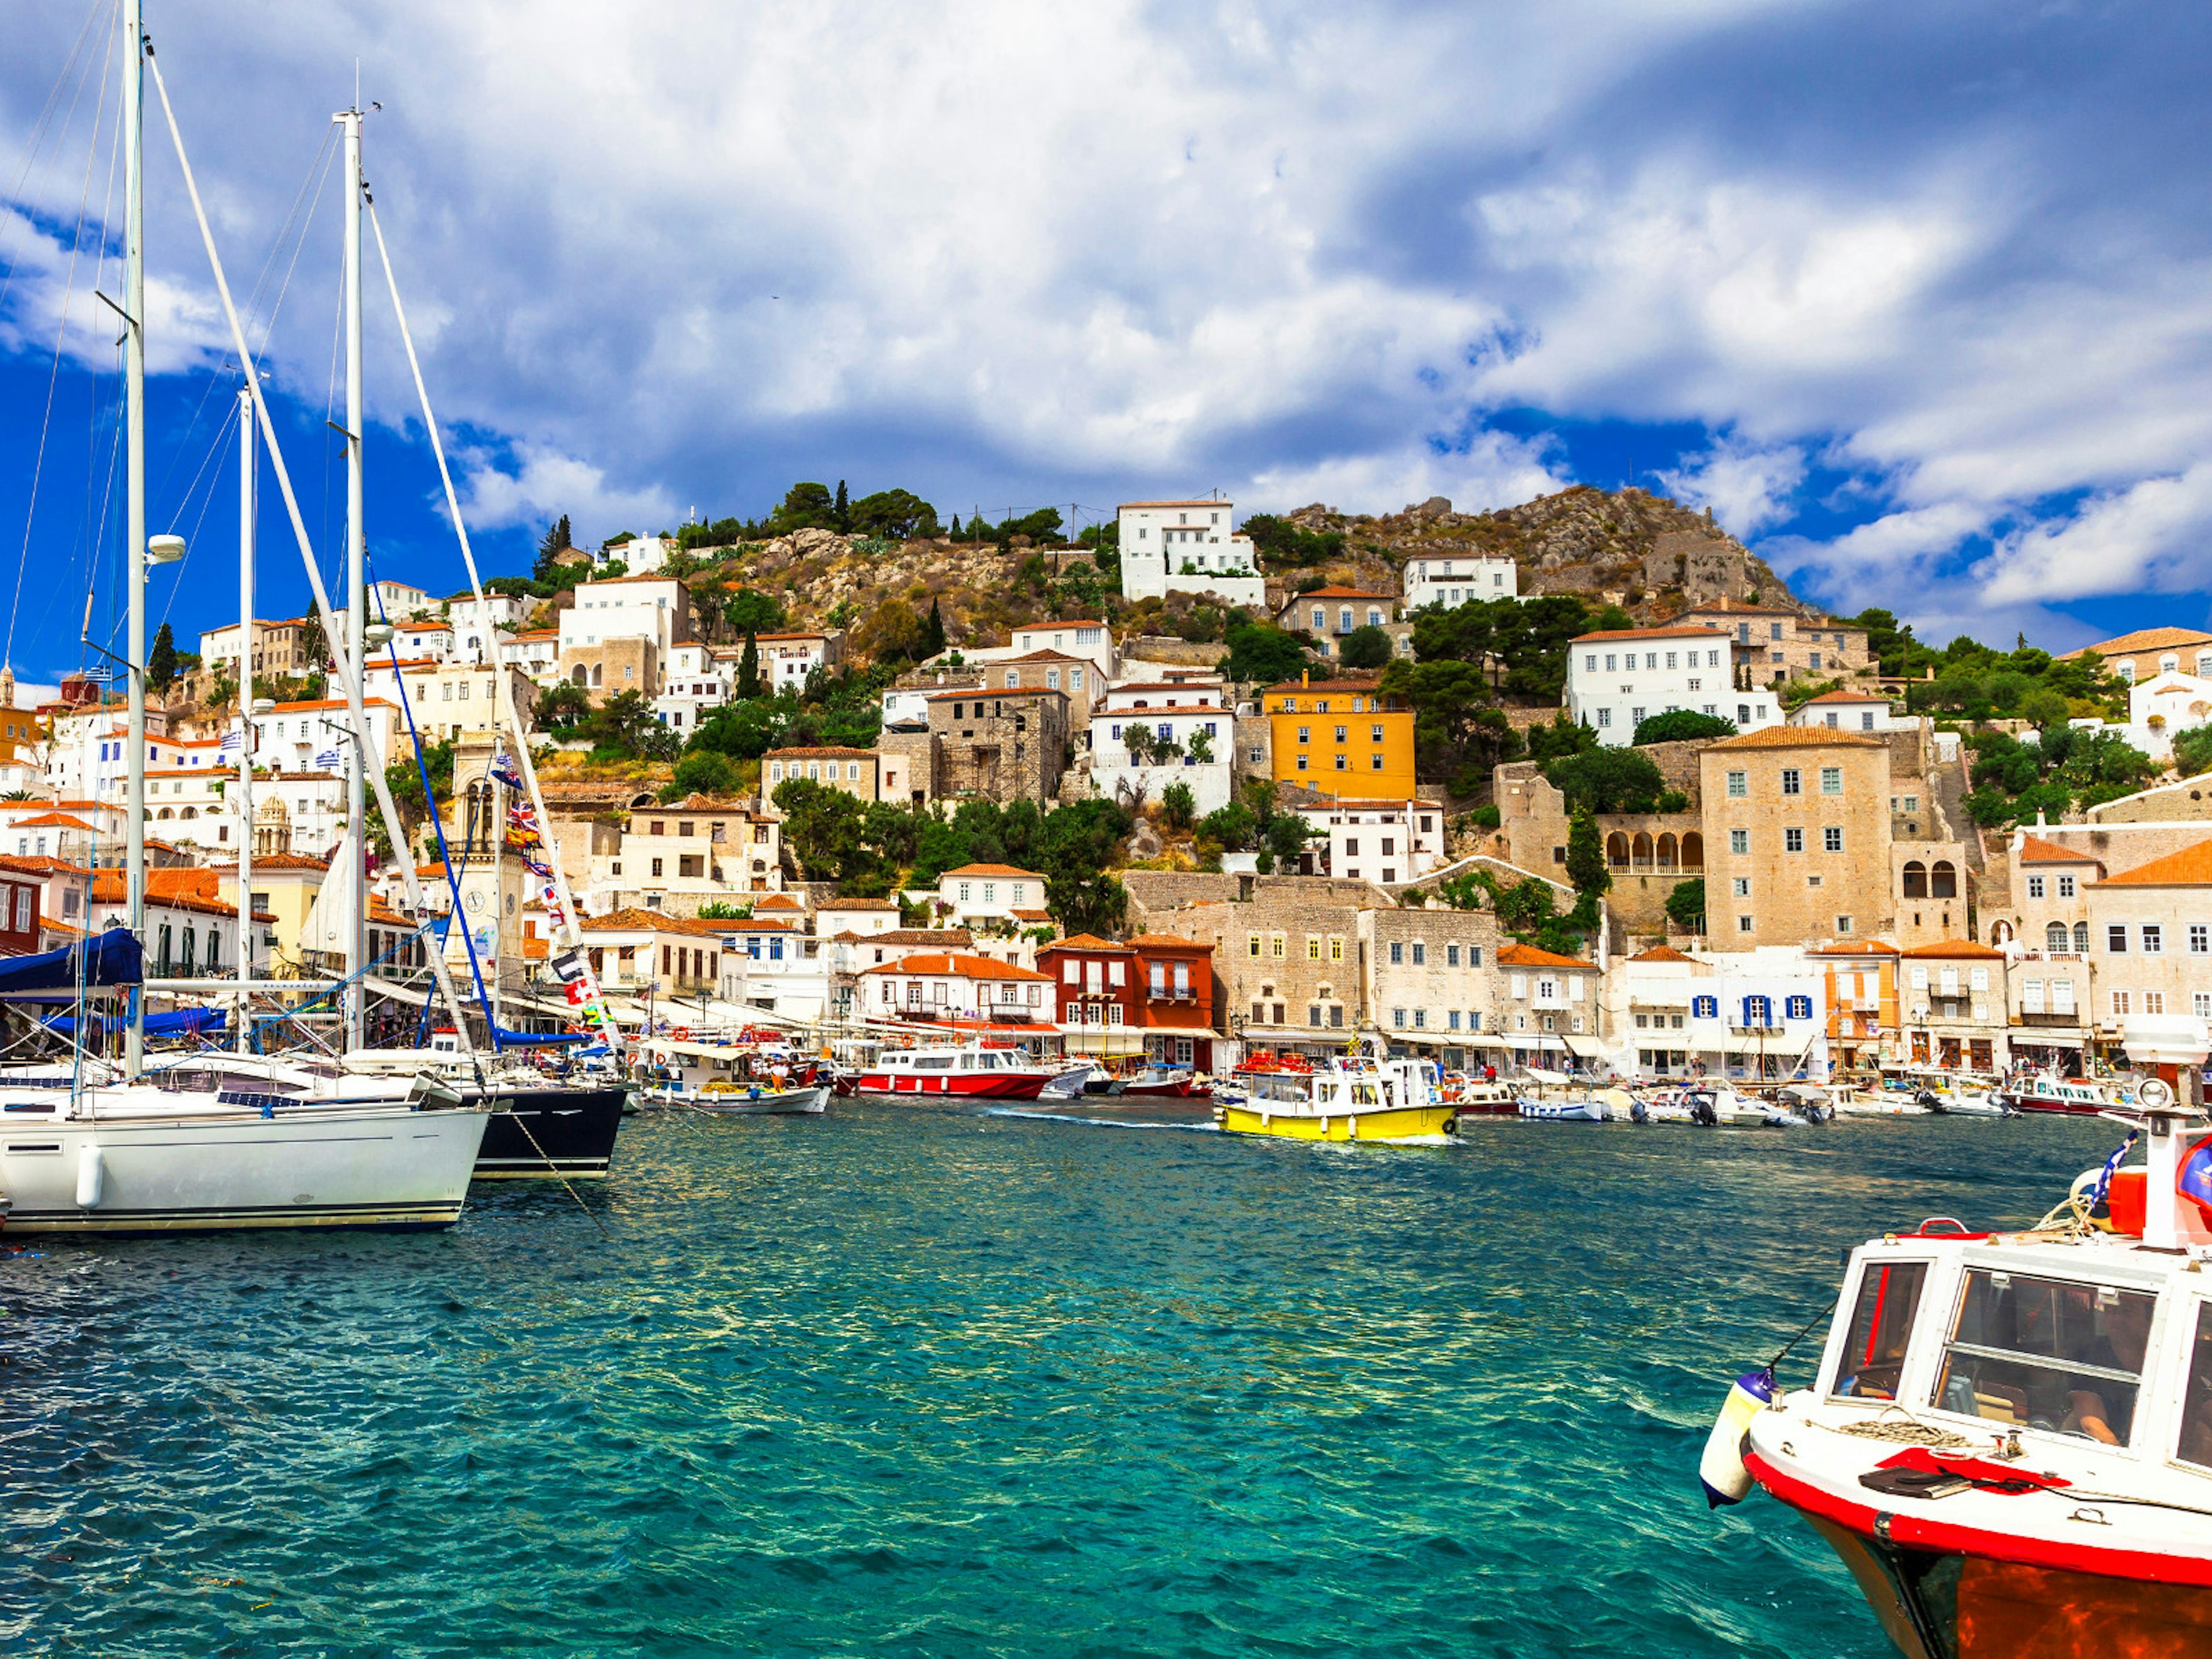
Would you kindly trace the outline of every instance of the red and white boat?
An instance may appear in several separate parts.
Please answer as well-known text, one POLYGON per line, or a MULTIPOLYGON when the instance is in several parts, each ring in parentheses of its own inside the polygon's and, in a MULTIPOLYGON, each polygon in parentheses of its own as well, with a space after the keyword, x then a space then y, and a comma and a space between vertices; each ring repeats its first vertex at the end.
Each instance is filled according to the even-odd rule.
POLYGON ((963 1045, 946 1045, 883 1051, 860 1071, 854 1083, 859 1094, 896 1097, 939 1096, 1034 1101, 1059 1071, 1031 1064, 1020 1050, 973 1042, 963 1045))
POLYGON ((2087 1171, 2065 1205, 2024 1233, 1976 1233, 1944 1220, 1871 1242, 1854 1251, 1813 1386, 1783 1393, 1768 1369, 1740 1380, 1715 1427, 1700 1473, 1715 1503, 1735 1501, 1755 1484, 1800 1512, 1845 1561, 1892 1643, 1910 1659, 2039 1659, 2077 1655, 2212 1656, 2212 1271, 2211 1129, 2163 1083, 2143 1083, 2129 1120, 2148 1146, 2145 1166, 2087 1171))
POLYGON ((2133 1106, 2135 1097, 2132 1086, 2108 1081, 2063 1079, 2044 1073, 2004 1090, 2003 1093, 2020 1111, 2089 1115, 2133 1106))

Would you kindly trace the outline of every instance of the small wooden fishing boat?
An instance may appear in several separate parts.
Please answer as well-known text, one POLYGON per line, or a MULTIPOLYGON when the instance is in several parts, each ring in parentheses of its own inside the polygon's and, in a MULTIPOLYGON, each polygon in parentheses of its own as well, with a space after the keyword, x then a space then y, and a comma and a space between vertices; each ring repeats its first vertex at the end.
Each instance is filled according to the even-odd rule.
POLYGON ((832 1090, 827 1083, 781 1091, 763 1090, 757 1085, 742 1086, 727 1083, 714 1083, 683 1099, 681 1103, 692 1109, 725 1115, 787 1115, 826 1113, 832 1090))

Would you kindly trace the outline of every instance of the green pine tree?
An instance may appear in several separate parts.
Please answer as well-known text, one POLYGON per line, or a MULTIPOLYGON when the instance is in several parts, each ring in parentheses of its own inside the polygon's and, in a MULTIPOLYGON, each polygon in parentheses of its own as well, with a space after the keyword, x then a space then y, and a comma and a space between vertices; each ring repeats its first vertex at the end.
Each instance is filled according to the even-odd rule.
POLYGON ((149 656, 148 672, 149 683, 156 691, 166 692, 176 678, 177 657, 171 626, 166 620, 159 627, 149 656))
POLYGON ((737 696, 741 699, 757 699, 762 693, 759 673, 759 661, 756 636, 752 630, 747 629, 740 660, 736 690, 737 696))
POLYGON ((932 608, 924 627, 921 653, 924 660, 945 651, 946 641, 939 601, 933 597, 932 608))
POLYGON ((549 529, 541 539, 533 571, 533 579, 541 581, 549 579, 556 556, 574 546, 569 517, 564 514, 549 529))
POLYGON ((851 523, 848 493, 846 481, 841 478, 836 490, 833 514, 837 529, 842 532, 849 531, 851 523))

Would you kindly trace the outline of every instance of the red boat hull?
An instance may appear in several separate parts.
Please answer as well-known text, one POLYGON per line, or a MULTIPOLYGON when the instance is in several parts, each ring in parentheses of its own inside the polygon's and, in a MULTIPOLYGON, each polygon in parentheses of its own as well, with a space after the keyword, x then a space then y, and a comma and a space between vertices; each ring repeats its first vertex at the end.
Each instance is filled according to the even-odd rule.
POLYGON ((1186 1079, 1146 1083, 1127 1082, 1117 1091, 1119 1097, 1161 1098, 1212 1100, 1211 1085, 1198 1085, 1186 1079))
POLYGON ((972 1073, 862 1072, 856 1082, 859 1093, 896 1097, 941 1097, 993 1099, 1033 1100, 1038 1097, 1053 1074, 996 1072, 972 1073))
POLYGON ((2014 1103, 2022 1113, 2095 1116, 2108 1109, 2106 1105, 2095 1103, 2064 1101, 2022 1093, 2014 1096, 2014 1103))

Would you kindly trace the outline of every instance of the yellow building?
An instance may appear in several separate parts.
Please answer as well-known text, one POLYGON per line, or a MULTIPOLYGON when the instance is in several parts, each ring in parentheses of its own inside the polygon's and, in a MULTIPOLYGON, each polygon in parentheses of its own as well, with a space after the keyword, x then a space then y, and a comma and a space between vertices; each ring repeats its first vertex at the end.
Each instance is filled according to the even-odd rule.
POLYGON ((1364 680, 1310 681, 1273 686, 1261 695, 1261 708, 1271 722, 1273 777, 1325 793, 1369 799, 1408 799, 1415 793, 1414 715, 1403 696, 1380 695, 1375 682, 1364 680))
POLYGON ((15 708, 15 684, 11 667, 0 668, 0 767, 33 762, 34 757, 21 751, 27 748, 34 748, 46 737, 33 713, 15 708))

